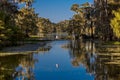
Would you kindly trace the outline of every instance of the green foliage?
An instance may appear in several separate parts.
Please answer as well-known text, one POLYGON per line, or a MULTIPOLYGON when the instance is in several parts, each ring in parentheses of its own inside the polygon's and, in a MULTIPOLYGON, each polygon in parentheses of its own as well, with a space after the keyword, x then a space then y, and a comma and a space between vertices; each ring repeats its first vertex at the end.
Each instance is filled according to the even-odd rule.
POLYGON ((71 8, 72 11, 78 12, 79 11, 78 8, 79 10, 79 5, 77 4, 73 4, 71 8))
POLYGON ((33 34, 36 33, 37 29, 37 18, 38 20, 37 13, 36 15, 33 8, 22 8, 21 10, 20 8, 19 14, 18 12, 17 17, 15 21, 17 26, 21 29, 21 32, 25 34, 27 36, 29 36, 29 34, 33 34))
POLYGON ((15 1, 17 0, 10 1, 8 0, 4 0, 0 1, 0 47, 2 43, 4 46, 6 42, 7 44, 8 42, 8 46, 10 42, 10 44, 15 44, 19 41, 23 41, 23 40, 31 35, 36 35, 39 31, 41 28, 42 32, 46 33, 50 33, 54 31, 55 25, 54 23, 50 22, 50 20, 49 19, 41 18, 38 17, 38 14, 35 13, 34 8, 32 8, 32 4, 34 0, 18 0, 17 1, 20 5, 20 3, 25 3, 24 6, 26 7, 23 7, 19 9, 18 10, 18 5, 14 4, 14 2, 15 1))
POLYGON ((39 33, 43 33, 43 34, 55 32, 56 24, 51 22, 50 20, 46 18, 40 18, 42 17, 38 18, 37 26, 38 26, 39 33))
MULTIPOLYGON (((11 2, 4 0, 6 1, 2 0, 4 1, 0 1, 0 45, 3 44, 1 45, 6 45, 8 42, 9 44, 7 45, 11 44, 16 44, 18 40, 19 41, 23 40, 26 36, 27 35, 35 33, 36 30, 37 32, 37 25, 36 25, 38 17, 36 13, 35 15, 34 9, 29 7, 30 8, 23 8, 18 10, 17 7, 17 5, 13 5, 15 4, 11 2)), ((30 4, 32 4, 32 1, 29 0, 28 3, 31 2, 30 4)), ((23 2, 28 0, 23 0, 25 1, 22 0, 22 3, 23 2)), ((26 4, 27 6, 27 3, 26 4)))
POLYGON ((80 4, 73 4, 71 8, 71 10, 77 13, 78 14, 74 14, 72 20, 69 21, 69 33, 73 33, 72 32, 79 35, 84 34, 85 34, 84 31, 85 33, 84 29, 85 31, 86 22, 87 18, 86 20, 86 16, 88 13, 87 8, 90 6, 88 2, 87 2, 83 4, 78 5, 80 4))
POLYGON ((116 36, 116 37, 120 38, 120 9, 116 10, 118 11, 113 10, 112 13, 113 13, 115 17, 111 20, 111 23, 110 23, 114 33, 116 36))

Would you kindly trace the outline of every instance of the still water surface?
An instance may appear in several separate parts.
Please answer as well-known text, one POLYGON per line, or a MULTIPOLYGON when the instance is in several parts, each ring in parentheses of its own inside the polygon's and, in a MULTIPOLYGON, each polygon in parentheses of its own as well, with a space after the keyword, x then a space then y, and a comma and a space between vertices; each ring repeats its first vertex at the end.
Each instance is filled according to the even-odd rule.
POLYGON ((99 58, 99 56, 97 56, 96 51, 95 43, 89 41, 87 42, 72 41, 54 41, 46 45, 51 46, 51 49, 48 51, 41 52, 28 54, 29 55, 18 55, 10 56, 0 57, 0 69, 1 67, 0 74, 0 80, 108 80, 112 77, 112 80, 119 80, 119 70, 120 67, 112 66, 107 65, 107 66, 103 64, 99 58), (116 76, 116 79, 113 77, 109 75, 114 75, 118 75, 118 76, 116 76), (111 70, 113 67, 113 72, 115 73, 111 74, 112 73, 108 70, 111 70))

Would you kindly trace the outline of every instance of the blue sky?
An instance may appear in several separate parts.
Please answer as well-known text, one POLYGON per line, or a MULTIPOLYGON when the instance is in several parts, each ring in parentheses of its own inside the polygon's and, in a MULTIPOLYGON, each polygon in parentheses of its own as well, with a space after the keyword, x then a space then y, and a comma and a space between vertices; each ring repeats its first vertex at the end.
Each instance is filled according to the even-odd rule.
POLYGON ((70 9, 72 5, 73 4, 78 3, 76 4, 81 4, 87 2, 93 3, 92 2, 94 1, 92 0, 35 0, 34 4, 33 2, 33 7, 34 7, 37 14, 38 12, 40 17, 49 18, 51 21, 56 23, 62 21, 63 20, 67 20, 71 18, 74 13, 74 11, 73 13, 70 9))

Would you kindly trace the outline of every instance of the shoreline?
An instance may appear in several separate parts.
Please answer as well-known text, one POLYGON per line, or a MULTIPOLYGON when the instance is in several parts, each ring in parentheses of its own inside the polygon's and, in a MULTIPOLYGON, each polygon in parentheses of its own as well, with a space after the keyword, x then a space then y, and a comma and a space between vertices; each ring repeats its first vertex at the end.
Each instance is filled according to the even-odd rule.
POLYGON ((23 45, 18 46, 6 47, 1 50, 0 51, 0 56, 4 56, 13 55, 17 55, 21 54, 24 55, 29 53, 38 52, 37 50, 39 47, 43 47, 49 42, 46 41, 44 42, 40 42, 29 44, 31 43, 27 43, 23 45))

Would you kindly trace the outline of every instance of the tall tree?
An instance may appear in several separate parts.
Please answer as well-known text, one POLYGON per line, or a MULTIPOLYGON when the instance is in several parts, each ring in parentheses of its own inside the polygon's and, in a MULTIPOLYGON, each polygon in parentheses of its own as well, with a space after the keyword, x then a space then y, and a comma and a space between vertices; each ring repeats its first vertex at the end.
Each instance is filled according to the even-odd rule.
POLYGON ((114 38, 115 37, 113 31, 114 33, 113 22, 112 23, 112 28, 110 24, 111 24, 111 19, 115 18, 114 17, 113 13, 112 15, 113 10, 118 10, 116 9, 120 8, 120 1, 118 0, 96 0, 94 4, 95 4, 95 14, 94 14, 96 18, 95 24, 96 28, 96 33, 98 36, 99 37, 104 40, 113 40, 114 38))
POLYGON ((37 20, 38 18, 36 13, 35 13, 33 8, 23 8, 19 10, 19 14, 17 15, 16 22, 17 26, 19 26, 19 27, 23 33, 25 33, 26 36, 30 36, 28 35, 31 34, 35 32, 36 29, 37 31, 37 20))
POLYGON ((4 35, 4 40, 1 39, 3 42, 7 40, 8 41, 12 41, 13 43, 13 40, 11 39, 16 39, 18 37, 16 36, 15 36, 18 30, 18 32, 19 32, 17 27, 15 23, 15 20, 14 19, 16 14, 18 13, 17 6, 8 0, 9 1, 5 0, 1 0, 3 1, 0 1, 0 19, 2 27, 1 32, 0 34, 3 35, 4 35), (14 35, 14 38, 13 37, 14 35))
MULTIPOLYGON (((70 28, 74 31, 72 32, 79 35, 86 34, 84 33, 86 28, 88 27, 86 27, 86 23, 87 19, 86 16, 88 13, 87 8, 88 10, 89 5, 90 6, 88 2, 86 2, 86 3, 78 5, 79 4, 73 4, 71 8, 71 10, 76 12, 78 14, 73 15, 73 19, 72 17, 73 20, 69 22, 71 22, 72 22, 73 26, 72 27, 74 28, 70 28)), ((70 23, 70 24, 71 24, 72 23, 70 23)))

